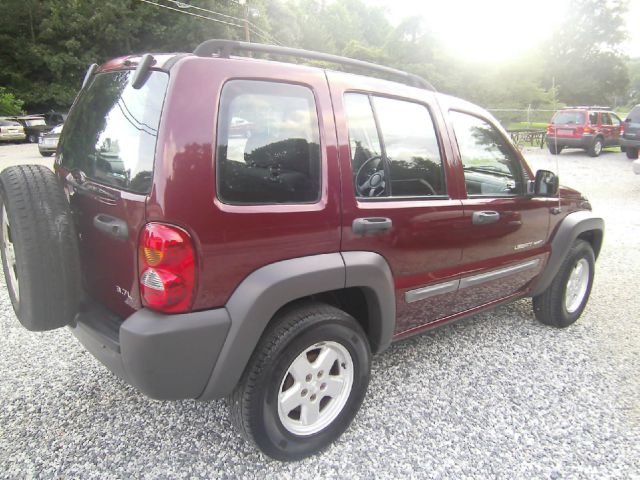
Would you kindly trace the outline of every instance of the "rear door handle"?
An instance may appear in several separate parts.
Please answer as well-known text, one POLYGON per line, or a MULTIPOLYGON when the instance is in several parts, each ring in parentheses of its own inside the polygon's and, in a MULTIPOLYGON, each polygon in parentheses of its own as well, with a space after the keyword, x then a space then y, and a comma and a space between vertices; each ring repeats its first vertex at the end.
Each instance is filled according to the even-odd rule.
POLYGON ((352 227, 353 233, 357 234, 378 233, 390 230, 392 227, 392 221, 390 218, 382 217, 369 217, 365 218, 357 218, 353 220, 352 227))
POLYGON ((500 218, 500 214, 496 211, 477 211, 472 213, 472 224, 477 225, 486 225, 498 222, 500 218))
POLYGON ((125 221, 107 214, 99 214, 94 217, 93 222, 94 226, 99 230, 119 240, 128 240, 128 231, 127 224, 125 221))

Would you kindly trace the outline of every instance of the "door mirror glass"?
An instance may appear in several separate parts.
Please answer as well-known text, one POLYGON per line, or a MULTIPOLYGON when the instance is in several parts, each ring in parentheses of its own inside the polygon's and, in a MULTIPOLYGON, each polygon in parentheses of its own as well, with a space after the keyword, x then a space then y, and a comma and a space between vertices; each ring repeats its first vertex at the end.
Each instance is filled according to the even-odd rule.
POLYGON ((559 184, 559 180, 556 174, 550 171, 544 170, 538 170, 536 173, 534 187, 534 196, 552 197, 557 195, 559 184))

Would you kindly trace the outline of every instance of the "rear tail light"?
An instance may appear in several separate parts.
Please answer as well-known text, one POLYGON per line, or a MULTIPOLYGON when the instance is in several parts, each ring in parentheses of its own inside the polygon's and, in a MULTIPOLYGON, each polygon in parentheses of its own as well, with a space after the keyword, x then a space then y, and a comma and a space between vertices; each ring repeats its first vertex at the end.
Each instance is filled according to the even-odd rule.
POLYGON ((547 133, 553 133, 553 126, 550 124, 546 127, 547 133))
POLYGON ((590 127, 588 126, 583 128, 583 133, 585 134, 589 134, 593 133, 593 129, 590 127))
POLYGON ((139 254, 139 277, 141 297, 143 305, 152 309, 168 313, 186 312, 191 306, 196 285, 195 272, 195 253, 192 240, 189 234, 179 227, 157 223, 151 223, 146 225, 140 237, 139 254))

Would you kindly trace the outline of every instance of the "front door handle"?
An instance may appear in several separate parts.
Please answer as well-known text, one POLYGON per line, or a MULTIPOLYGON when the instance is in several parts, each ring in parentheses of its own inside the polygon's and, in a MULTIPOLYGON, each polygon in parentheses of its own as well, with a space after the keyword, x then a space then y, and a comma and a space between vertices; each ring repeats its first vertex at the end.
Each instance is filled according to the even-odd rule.
POLYGON ((378 233, 392 229, 392 221, 390 218, 382 217, 368 217, 366 218, 357 218, 353 220, 352 227, 353 233, 357 234, 378 233))
POLYGON ((500 218, 499 212, 493 211, 477 211, 472 213, 472 224, 477 225, 486 225, 496 223, 500 218))

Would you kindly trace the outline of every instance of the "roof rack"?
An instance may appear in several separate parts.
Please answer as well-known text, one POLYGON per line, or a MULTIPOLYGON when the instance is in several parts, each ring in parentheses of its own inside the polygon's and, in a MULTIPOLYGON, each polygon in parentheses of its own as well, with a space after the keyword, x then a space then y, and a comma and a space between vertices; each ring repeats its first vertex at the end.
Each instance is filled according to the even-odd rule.
POLYGON ((593 105, 591 106, 573 106, 563 107, 566 109, 581 109, 600 110, 608 110, 609 112, 613 108, 604 106, 593 105))
POLYGON ((367 69, 373 71, 394 75, 408 85, 428 90, 435 91, 434 87, 428 82, 419 76, 400 70, 368 62, 335 55, 301 49, 278 46, 266 44, 217 39, 212 39, 203 42, 197 46, 193 53, 198 56, 207 57, 217 52, 223 58, 228 58, 233 53, 240 51, 256 52, 310 59, 330 62, 332 63, 367 69))

